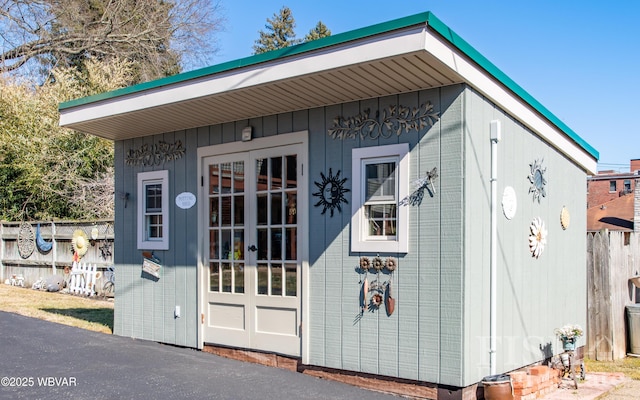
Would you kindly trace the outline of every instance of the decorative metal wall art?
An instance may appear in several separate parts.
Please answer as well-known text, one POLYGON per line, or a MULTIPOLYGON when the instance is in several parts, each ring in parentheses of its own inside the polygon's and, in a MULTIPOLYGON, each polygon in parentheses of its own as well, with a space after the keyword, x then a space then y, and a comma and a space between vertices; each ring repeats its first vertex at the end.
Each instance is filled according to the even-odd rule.
POLYGON ((383 261, 378 255, 371 260, 367 257, 360 257, 358 273, 364 274, 364 278, 360 280, 360 301, 361 311, 359 317, 363 315, 366 310, 373 312, 379 309, 384 304, 388 316, 392 315, 395 309, 395 298, 392 287, 393 273, 397 267, 396 258, 390 257, 383 261), (390 278, 386 281, 381 280, 380 274, 386 268, 390 278), (369 281, 368 276, 370 270, 375 270, 376 276, 373 281, 369 281))
POLYGON ((547 230, 545 226, 544 221, 539 217, 537 217, 532 220, 530 227, 529 244, 529 249, 531 253, 532 257, 537 258, 541 255, 546 245, 547 239, 547 230))
POLYGON ((162 141, 152 145, 146 144, 141 146, 138 150, 130 149, 125 160, 126 164, 134 166, 141 165, 146 166, 161 165, 168 161, 171 161, 179 159, 183 157, 185 152, 182 142, 179 140, 172 144, 162 141))
POLYGON ((437 167, 434 167, 431 171, 427 172, 425 177, 417 179, 413 182, 413 186, 417 188, 412 193, 400 201, 398 205, 405 206, 403 205, 419 206, 423 199, 425 190, 429 193, 430 197, 433 197, 435 193, 435 188, 433 182, 438 176, 437 171, 437 167))
POLYGON ((395 134, 396 136, 413 131, 419 131, 428 126, 432 126, 439 118, 438 112, 434 111, 433 106, 431 102, 427 102, 418 107, 412 108, 400 105, 393 105, 384 109, 381 117, 379 111, 376 112, 375 117, 370 116, 371 111, 368 109, 355 116, 345 118, 341 116, 334 118, 333 125, 328 131, 328 135, 335 139, 354 139, 358 137, 361 139, 378 139, 379 137, 388 138, 395 134))
POLYGON ((349 203, 343 194, 350 191, 350 189, 345 188, 344 185, 348 178, 340 178, 340 170, 334 177, 330 167, 328 176, 325 176, 322 172, 320 173, 322 180, 321 182, 314 182, 319 189, 320 190, 312 194, 320 199, 315 205, 316 207, 320 206, 324 207, 321 213, 323 216, 328 209, 330 212, 330 216, 333 217, 334 209, 337 209, 341 213, 341 203, 349 203))
POLYGON ((20 226, 17 239, 18 245, 18 251, 20 255, 24 260, 31 256, 35 248, 35 236, 32 225, 24 221, 20 226))
POLYGON ((537 200, 539 204, 541 197, 546 197, 546 192, 545 187, 547 182, 544 176, 547 168, 542 168, 542 164, 543 160, 536 160, 530 164, 530 173, 528 179, 531 184, 529 191, 529 193, 533 193, 533 201, 537 200))

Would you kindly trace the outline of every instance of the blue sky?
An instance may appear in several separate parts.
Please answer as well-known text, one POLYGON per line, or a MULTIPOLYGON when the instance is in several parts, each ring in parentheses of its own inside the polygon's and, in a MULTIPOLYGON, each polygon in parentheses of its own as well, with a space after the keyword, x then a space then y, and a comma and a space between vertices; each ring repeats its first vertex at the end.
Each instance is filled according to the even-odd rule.
POLYGON ((640 113, 640 1, 622 0, 606 2, 562 0, 548 1, 502 0, 447 0, 431 1, 327 0, 317 1, 301 0, 275 1, 221 0, 227 28, 217 35, 219 51, 213 62, 219 63, 251 55, 254 42, 270 17, 285 5, 291 9, 296 22, 296 35, 301 38, 320 20, 335 34, 426 11, 430 11, 532 95, 600 153, 599 169, 629 170, 629 159, 640 158, 640 132, 636 118, 640 113))

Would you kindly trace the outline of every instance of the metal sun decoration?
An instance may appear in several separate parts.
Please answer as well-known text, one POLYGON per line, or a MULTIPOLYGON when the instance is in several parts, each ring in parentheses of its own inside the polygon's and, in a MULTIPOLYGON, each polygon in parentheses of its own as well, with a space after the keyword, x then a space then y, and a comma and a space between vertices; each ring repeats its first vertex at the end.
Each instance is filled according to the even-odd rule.
POLYGON ((546 173, 546 168, 542 168, 542 164, 543 160, 536 160, 530 164, 530 173, 528 179, 531 184, 529 189, 529 193, 533 193, 533 201, 538 200, 538 203, 540 203, 541 197, 546 197, 546 193, 545 186, 547 182, 544 176, 545 171, 546 173))
POLYGON ((330 167, 328 176, 325 176, 321 171, 322 182, 314 182, 319 189, 320 190, 312 194, 320 199, 315 205, 316 207, 321 206, 323 207, 322 215, 324 215, 328 208, 330 215, 332 218, 336 208, 341 213, 341 203, 348 203, 344 195, 345 193, 350 191, 350 189, 344 188, 344 184, 347 180, 347 178, 340 178, 340 170, 334 177, 330 167))

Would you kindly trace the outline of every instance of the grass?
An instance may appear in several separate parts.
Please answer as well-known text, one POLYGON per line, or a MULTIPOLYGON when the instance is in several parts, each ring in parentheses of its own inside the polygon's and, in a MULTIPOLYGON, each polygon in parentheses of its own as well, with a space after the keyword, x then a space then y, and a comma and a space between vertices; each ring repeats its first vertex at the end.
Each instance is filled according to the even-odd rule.
POLYGON ((56 292, 49 292, 11 286, 0 283, 0 311, 10 312, 30 317, 67 325, 98 332, 113 334, 113 329, 114 308, 113 302, 103 300, 78 296, 56 292))
POLYGON ((596 361, 588 359, 585 359, 585 365, 587 373, 590 372, 622 372, 627 376, 635 380, 640 380, 640 358, 636 357, 628 357, 620 360, 610 361, 596 361))

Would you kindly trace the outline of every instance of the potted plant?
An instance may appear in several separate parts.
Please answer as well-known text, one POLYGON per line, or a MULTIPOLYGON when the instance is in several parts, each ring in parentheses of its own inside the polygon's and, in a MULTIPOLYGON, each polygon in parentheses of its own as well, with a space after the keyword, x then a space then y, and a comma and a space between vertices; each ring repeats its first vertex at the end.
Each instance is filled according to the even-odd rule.
POLYGON ((584 333, 583 329, 578 325, 566 325, 560 328, 556 328, 554 332, 558 338, 562 341, 564 350, 567 351, 575 350, 576 343, 578 338, 582 336, 584 333))

